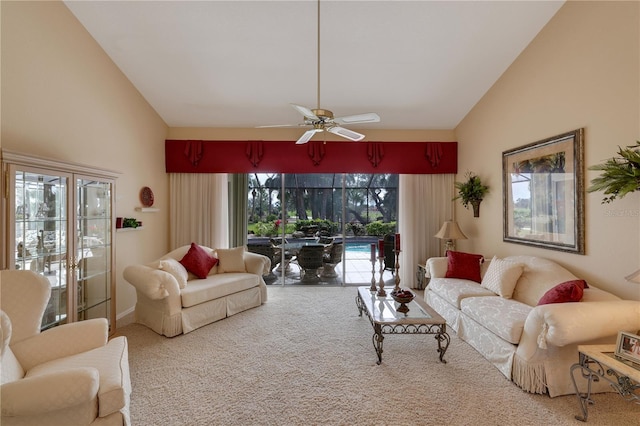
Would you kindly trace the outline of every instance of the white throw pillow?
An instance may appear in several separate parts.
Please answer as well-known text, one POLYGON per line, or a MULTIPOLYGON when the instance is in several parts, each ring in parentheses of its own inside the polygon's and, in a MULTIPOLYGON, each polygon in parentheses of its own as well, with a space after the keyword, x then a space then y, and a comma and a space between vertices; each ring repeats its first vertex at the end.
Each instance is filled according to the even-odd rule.
POLYGON ((524 265, 520 263, 516 263, 501 259, 494 256, 490 263, 486 273, 482 279, 481 286, 499 295, 504 298, 511 299, 517 282, 521 275, 524 269, 524 265))
POLYGON ((188 277, 188 273, 185 267, 178 261, 174 259, 170 258, 168 259, 164 259, 159 261, 158 269, 164 270, 174 276, 178 283, 181 290, 187 286, 188 277))
POLYGON ((219 260, 218 267, 218 273, 237 272, 246 272, 246 269, 244 261, 244 246, 240 246, 235 248, 229 249, 216 249, 217 256, 219 260))

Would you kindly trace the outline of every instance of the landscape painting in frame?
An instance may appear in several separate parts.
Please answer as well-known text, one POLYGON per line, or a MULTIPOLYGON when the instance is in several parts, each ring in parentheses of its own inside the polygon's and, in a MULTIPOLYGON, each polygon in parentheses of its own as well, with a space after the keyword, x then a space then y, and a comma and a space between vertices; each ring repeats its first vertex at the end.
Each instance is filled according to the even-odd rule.
POLYGON ((504 241, 575 253, 584 254, 584 201, 583 128, 503 152, 503 175, 504 241))

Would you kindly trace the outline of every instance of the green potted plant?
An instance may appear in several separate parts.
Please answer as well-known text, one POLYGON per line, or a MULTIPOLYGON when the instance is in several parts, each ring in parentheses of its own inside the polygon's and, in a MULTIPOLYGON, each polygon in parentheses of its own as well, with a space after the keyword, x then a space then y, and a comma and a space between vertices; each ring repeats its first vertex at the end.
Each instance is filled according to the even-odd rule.
POLYGON ((636 141, 636 145, 631 145, 624 148, 619 147, 618 153, 619 157, 614 157, 607 160, 603 163, 589 167, 589 170, 596 170, 604 172, 599 176, 591 181, 591 185, 587 190, 588 192, 603 191, 606 196, 602 199, 602 203, 609 203, 618 198, 622 198, 629 193, 636 191, 640 191, 640 141, 636 141))
POLYGON ((466 175, 467 180, 464 182, 455 182, 455 187, 458 191, 458 196, 453 199, 461 199, 464 207, 468 209, 469 204, 473 206, 474 217, 479 217, 479 210, 480 204, 484 197, 489 191, 488 186, 483 185, 479 177, 472 172, 467 172, 466 175))
POLYGON ((124 218, 123 221, 123 227, 126 228, 137 228, 139 225, 137 219, 133 218, 124 218))

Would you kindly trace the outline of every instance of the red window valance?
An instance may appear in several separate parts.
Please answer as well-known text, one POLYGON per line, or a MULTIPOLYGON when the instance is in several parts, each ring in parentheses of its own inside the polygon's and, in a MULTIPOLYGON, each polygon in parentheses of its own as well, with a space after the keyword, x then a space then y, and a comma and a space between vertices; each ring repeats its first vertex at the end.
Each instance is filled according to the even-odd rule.
POLYGON ((191 140, 165 140, 166 169, 168 173, 264 173, 387 173, 410 174, 430 174, 457 173, 457 142, 384 142, 312 141, 303 145, 297 145, 292 141, 213 141, 191 140))

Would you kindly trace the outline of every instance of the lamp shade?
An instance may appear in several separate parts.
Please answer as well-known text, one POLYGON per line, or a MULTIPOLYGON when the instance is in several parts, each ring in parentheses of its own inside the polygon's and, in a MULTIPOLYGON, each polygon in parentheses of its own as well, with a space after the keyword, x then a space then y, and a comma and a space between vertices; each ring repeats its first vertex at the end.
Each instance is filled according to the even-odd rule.
POLYGON ((625 279, 631 282, 637 283, 640 284, 640 269, 637 270, 631 274, 625 277, 625 279))
POLYGON ((453 221, 445 221, 441 228, 435 236, 437 238, 446 240, 467 239, 466 235, 462 232, 457 223, 453 221))

